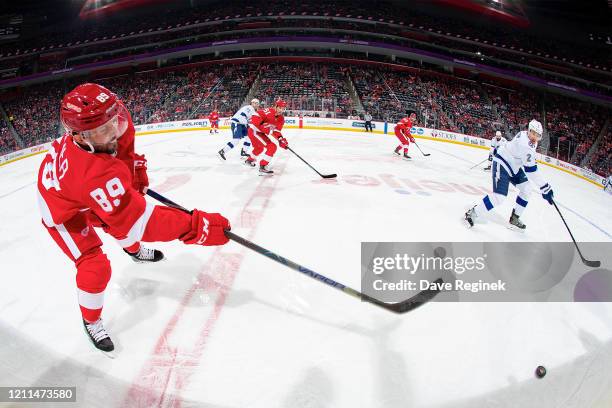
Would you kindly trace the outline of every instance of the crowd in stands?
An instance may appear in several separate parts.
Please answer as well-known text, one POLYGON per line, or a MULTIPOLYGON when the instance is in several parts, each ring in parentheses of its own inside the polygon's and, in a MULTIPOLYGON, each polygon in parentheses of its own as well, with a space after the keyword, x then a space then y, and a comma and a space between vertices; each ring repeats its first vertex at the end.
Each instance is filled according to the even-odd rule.
POLYGON ((10 132, 6 122, 0 120, 0 155, 3 155, 19 149, 15 139, 10 132))
POLYGON ((496 115, 494 114, 492 104, 488 102, 476 83, 469 81, 461 81, 445 79, 437 79, 435 95, 431 97, 436 101, 441 110, 451 116, 454 123, 453 131, 461 133, 490 138, 496 125, 499 126, 496 115))
POLYGON ((55 82, 20 89, 18 93, 10 100, 3 104, 8 116, 13 119, 12 125, 26 147, 43 143, 58 137, 60 129, 59 122, 59 113, 58 104, 64 94, 65 86, 62 84, 55 82))
POLYGON ((430 73, 426 74, 400 73, 387 70, 380 71, 361 68, 351 68, 352 77, 365 110, 370 112, 379 119, 395 122, 402 118, 407 108, 414 108, 418 110, 429 125, 440 129, 490 138, 493 130, 501 126, 494 112, 492 104, 486 101, 486 97, 474 82, 452 79, 445 75, 430 73))
POLYGON ((551 147, 554 152, 559 144, 559 157, 574 164, 580 164, 601 131, 606 119, 606 111, 596 106, 575 100, 552 95, 548 95, 546 106, 546 123, 552 143, 551 147), (560 142, 555 144, 556 139, 560 142))
MULTIPOLYGON (((412 108, 419 111, 419 124, 444 130, 490 138, 499 129, 510 138, 533 118, 543 121, 550 136, 549 155, 581 165, 610 114, 610 110, 565 97, 542 94, 524 88, 512 89, 472 81, 445 73, 405 67, 406 71, 395 71, 390 69, 326 63, 245 63, 241 64, 214 64, 201 67, 193 66, 143 72, 96 80, 116 92, 125 103, 136 124, 204 118, 215 108, 221 117, 229 117, 246 102, 249 94, 269 104, 278 96, 288 101, 288 113, 325 114, 338 118, 355 117, 368 111, 375 120, 395 122, 405 116, 406 109, 412 108)), ((64 83, 55 82, 21 88, 2 103, 21 139, 28 146, 45 142, 59 135, 58 108, 62 95, 82 80, 77 79, 64 83)), ((602 175, 610 171, 610 132, 590 160, 590 166, 602 175)), ((18 148, 4 123, 0 130, 2 151, 18 148)))
MULTIPOLYGON (((258 65, 252 64, 244 64, 240 65, 232 65, 223 67, 217 74, 221 79, 209 91, 200 97, 202 102, 198 108, 198 111, 201 118, 210 113, 213 109, 217 110, 221 117, 228 117, 233 115, 246 101, 245 99, 253 84, 257 76, 260 69, 258 65)), ((199 92, 194 89, 193 93, 199 92)), ((189 101, 189 98, 183 100, 189 101)))
POLYGON ((609 124, 607 133, 597 147, 597 149, 590 158, 589 162, 587 166, 594 172, 600 175, 605 176, 612 175, 612 130, 609 124))
POLYGON ((532 119, 536 119, 542 122, 542 110, 538 94, 531 90, 525 88, 515 89, 511 89, 486 85, 486 91, 492 101, 493 109, 496 110, 503 129, 505 129, 507 136, 511 137, 520 131, 526 129, 528 122, 532 119))
POLYGON ((382 120, 392 122, 396 122, 405 116, 405 110, 409 107, 423 111, 427 105, 430 93, 428 88, 414 75, 406 73, 398 73, 388 70, 375 70, 359 67, 351 67, 350 75, 365 111, 371 114, 375 120, 382 120))
POLYGON ((287 109, 291 111, 318 111, 331 113, 336 117, 346 118, 353 110, 353 104, 346 85, 346 69, 337 65, 311 64, 267 64, 260 67, 261 74, 260 78, 259 93, 266 96, 267 102, 271 102, 271 97, 283 98, 288 104, 287 109))
POLYGON ((197 69, 135 74, 97 81, 118 94, 125 103, 132 116, 135 123, 150 123, 190 119, 197 117, 205 117, 213 109, 217 109, 221 115, 228 115, 238 108, 243 101, 254 79, 255 71, 249 71, 248 66, 241 69, 238 65, 213 66, 202 70, 197 69))

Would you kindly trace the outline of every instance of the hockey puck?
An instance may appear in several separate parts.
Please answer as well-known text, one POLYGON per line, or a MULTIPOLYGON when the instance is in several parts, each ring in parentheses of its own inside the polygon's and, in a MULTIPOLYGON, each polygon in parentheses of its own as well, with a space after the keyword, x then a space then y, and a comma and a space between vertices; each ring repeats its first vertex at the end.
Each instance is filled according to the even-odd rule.
POLYGON ((545 376, 547 372, 545 367, 543 366, 538 366, 536 369, 535 373, 538 378, 542 378, 545 376))

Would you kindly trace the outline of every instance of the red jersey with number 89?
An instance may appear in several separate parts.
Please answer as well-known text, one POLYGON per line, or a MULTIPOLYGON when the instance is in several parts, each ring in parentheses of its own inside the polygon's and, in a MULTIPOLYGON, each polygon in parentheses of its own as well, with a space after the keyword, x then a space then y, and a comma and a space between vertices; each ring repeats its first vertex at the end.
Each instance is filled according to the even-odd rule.
POLYGON ((44 224, 50 227, 62 224, 79 212, 89 209, 101 219, 109 228, 109 232, 117 239, 124 239, 132 227, 145 212, 147 204, 143 197, 131 187, 132 181, 132 171, 125 162, 111 155, 100 153, 93 154, 84 150, 75 143, 73 137, 68 134, 53 142, 39 169, 38 182, 38 200, 44 224))

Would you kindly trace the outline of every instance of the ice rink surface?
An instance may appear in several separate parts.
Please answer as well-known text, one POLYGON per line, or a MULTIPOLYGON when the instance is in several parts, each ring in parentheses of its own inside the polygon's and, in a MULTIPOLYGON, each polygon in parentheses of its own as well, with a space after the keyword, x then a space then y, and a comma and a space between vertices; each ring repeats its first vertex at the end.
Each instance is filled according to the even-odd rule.
MULTIPOLYGON (((405 315, 396 315, 358 301, 233 243, 220 248, 188 247, 178 243, 156 244, 168 259, 157 265, 134 264, 110 237, 99 231, 113 266, 113 276, 106 293, 103 317, 118 350, 115 360, 102 355, 85 338, 76 301, 75 269, 42 227, 35 197, 36 175, 41 155, 0 167, 0 251, 2 282, 0 289, 0 386, 77 386, 77 404, 65 403, 70 407, 426 407, 612 407, 612 303, 430 303, 405 315), (541 380, 533 376, 536 366, 545 365, 549 374, 541 380)), ((213 137, 206 132, 157 134, 137 137, 136 150, 147 155, 152 188, 186 207, 218 212, 228 216, 235 232, 290 259, 352 287, 360 287, 360 242, 370 241, 570 241, 556 211, 534 192, 523 218, 528 230, 523 235, 505 228, 516 193, 486 221, 469 230, 462 221, 463 213, 490 189, 490 173, 470 167, 487 157, 487 151, 448 143, 418 139, 419 145, 432 156, 424 157, 412 147, 412 162, 394 156, 395 138, 388 135, 295 129, 284 131, 292 148, 324 173, 338 173, 338 180, 323 180, 288 151, 279 151, 273 165, 276 175, 264 178, 241 163, 236 148, 223 163, 215 154, 229 138, 227 130, 213 137)), ((587 182, 545 166, 539 166, 555 190, 555 196, 578 241, 608 242, 612 240, 612 197, 587 182)))

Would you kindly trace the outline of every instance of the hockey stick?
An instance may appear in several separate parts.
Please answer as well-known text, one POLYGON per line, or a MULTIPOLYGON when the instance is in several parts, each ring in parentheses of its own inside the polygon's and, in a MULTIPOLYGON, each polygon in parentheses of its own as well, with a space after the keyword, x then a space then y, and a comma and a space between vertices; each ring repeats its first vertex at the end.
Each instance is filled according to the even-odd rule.
POLYGON ((581 252, 571 231, 564 218, 557 205, 555 201, 552 202, 554 206, 561 218, 572 239, 573 242, 580 256, 583 263, 588 266, 591 267, 595 268, 600 267, 601 263, 600 261, 594 261, 585 259, 581 252))
MULTIPOLYGON (((270 251, 230 231, 224 232, 228 238, 254 251, 286 266, 307 276, 361 300, 371 303, 384 309, 390 311, 397 313, 405 313, 414 309, 429 301, 439 293, 439 289, 433 290, 425 290, 406 300, 398 303, 390 304, 383 302, 326 277, 270 251)), ((190 213, 190 211, 159 194, 149 189, 145 193, 155 199, 168 206, 190 213)), ((438 289, 444 281, 440 278, 434 281, 436 285, 438 289)))
POLYGON ((432 155, 429 153, 424 153, 416 142, 416 141, 411 142, 416 146, 421 153, 426 157, 432 155))
POLYGON ((485 159, 475 165, 471 167, 470 167, 469 171, 470 170, 480 165, 486 161, 489 160, 487 159, 489 158, 485 159))
POLYGON ((326 175, 322 174, 318 171, 305 160, 299 155, 289 147, 287 147, 287 149, 297 156, 300 160, 301 160, 306 164, 320 176, 323 178, 333 178, 337 177, 337 174, 328 174, 326 175))

